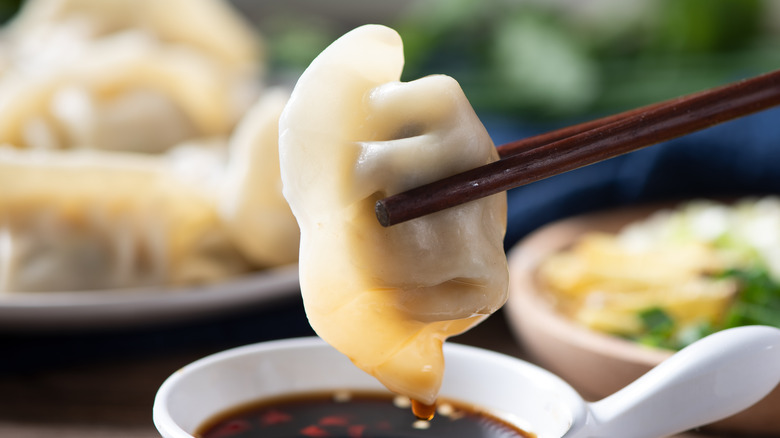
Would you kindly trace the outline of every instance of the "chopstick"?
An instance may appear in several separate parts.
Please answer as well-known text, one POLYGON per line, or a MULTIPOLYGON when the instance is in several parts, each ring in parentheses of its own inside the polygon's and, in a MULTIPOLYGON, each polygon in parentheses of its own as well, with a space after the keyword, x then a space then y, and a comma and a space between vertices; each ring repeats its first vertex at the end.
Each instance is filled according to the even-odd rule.
POLYGON ((719 87, 672 99, 603 118, 502 145, 497 148, 502 159, 377 201, 375 207, 376 216, 380 224, 387 227, 543 179, 691 133, 717 124, 763 110, 780 104, 780 69, 772 72, 719 87))
POLYGON ((665 101, 644 106, 623 112, 569 126, 552 131, 525 138, 497 146, 499 157, 504 158, 524 151, 530 149, 570 137, 592 129, 598 128, 617 121, 624 120, 637 115, 642 112, 653 110, 663 105, 667 105, 670 101, 665 101))

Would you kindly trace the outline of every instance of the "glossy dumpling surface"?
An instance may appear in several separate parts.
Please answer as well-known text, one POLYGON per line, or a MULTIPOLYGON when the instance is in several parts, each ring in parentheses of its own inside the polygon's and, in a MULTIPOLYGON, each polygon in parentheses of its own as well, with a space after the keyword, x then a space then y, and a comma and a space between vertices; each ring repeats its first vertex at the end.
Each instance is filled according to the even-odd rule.
POLYGON ((374 216, 374 202, 379 199, 498 159, 490 138, 455 80, 443 75, 430 76, 409 82, 399 82, 403 66, 402 41, 394 29, 370 24, 347 33, 319 55, 301 77, 280 120, 280 157, 284 193, 301 227, 300 266, 301 286, 308 319, 319 335, 392 390, 429 404, 436 399, 444 367, 441 345, 446 338, 469 329, 503 305, 506 299, 507 271, 503 243, 507 213, 504 193, 388 228, 381 227, 374 216))

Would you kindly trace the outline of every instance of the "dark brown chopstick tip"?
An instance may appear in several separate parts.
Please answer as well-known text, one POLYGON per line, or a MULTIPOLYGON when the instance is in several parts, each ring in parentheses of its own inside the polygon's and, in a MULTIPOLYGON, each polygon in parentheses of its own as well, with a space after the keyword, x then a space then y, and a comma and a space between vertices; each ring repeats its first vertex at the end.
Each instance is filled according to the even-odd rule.
POLYGON ((375 203, 375 213, 379 223, 384 227, 387 227, 391 225, 389 214, 387 209, 383 201, 380 200, 375 203))

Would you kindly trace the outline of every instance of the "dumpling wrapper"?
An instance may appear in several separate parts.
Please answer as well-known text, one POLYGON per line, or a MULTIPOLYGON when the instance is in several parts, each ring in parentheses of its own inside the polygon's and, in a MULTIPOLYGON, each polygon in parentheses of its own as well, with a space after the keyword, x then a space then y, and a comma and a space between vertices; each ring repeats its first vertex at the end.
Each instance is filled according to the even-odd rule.
POLYGON ((161 152, 187 138, 228 135, 247 106, 241 93, 254 96, 253 82, 245 78, 237 78, 214 61, 197 53, 171 46, 160 45, 146 34, 130 32, 103 39, 92 44, 89 50, 71 64, 33 74, 19 70, 9 71, 0 78, 0 141, 18 146, 40 149, 87 147, 112 150, 161 152))
POLYGON ((380 227, 373 209, 376 200, 498 159, 494 145, 454 78, 438 75, 403 83, 399 79, 403 66, 402 40, 394 30, 378 25, 366 25, 349 32, 323 51, 302 74, 280 119, 280 160, 284 193, 301 228, 300 279, 305 308, 312 327, 324 339, 393 391, 429 405, 436 400, 444 370, 442 344, 446 338, 466 331, 500 308, 507 298, 507 267, 503 244, 506 222, 506 196, 499 194, 388 228, 380 227))
POLYGON ((0 142, 37 149, 64 149, 76 147, 159 153, 187 139, 228 135, 259 93, 262 64, 262 40, 228 3, 217 0, 35 0, 26 4, 20 13, 3 31, 0 47, 4 52, 4 70, 0 78, 0 142))
POLYGON ((6 146, 0 149, 0 293, 11 292, 116 289, 130 287, 205 283, 231 278, 251 268, 226 235, 215 208, 213 181, 219 179, 220 169, 202 164, 215 161, 208 158, 208 151, 197 151, 194 146, 172 151, 169 156, 149 156, 87 150, 66 152, 18 150, 6 146))
POLYGON ((255 104, 240 122, 229 140, 229 159, 218 205, 220 214, 232 239, 242 252, 258 266, 273 266, 297 262, 300 232, 298 225, 283 194, 279 166, 278 125, 280 115, 289 98, 289 92, 282 89, 269 89, 255 104))
POLYGON ((36 63, 42 58, 49 60, 56 58, 67 60, 79 51, 83 45, 101 38, 130 30, 142 30, 154 36, 165 44, 193 48, 233 70, 254 71, 261 67, 257 61, 264 55, 263 41, 254 31, 249 23, 225 0, 28 0, 14 18, 3 29, 2 42, 10 63, 36 63))

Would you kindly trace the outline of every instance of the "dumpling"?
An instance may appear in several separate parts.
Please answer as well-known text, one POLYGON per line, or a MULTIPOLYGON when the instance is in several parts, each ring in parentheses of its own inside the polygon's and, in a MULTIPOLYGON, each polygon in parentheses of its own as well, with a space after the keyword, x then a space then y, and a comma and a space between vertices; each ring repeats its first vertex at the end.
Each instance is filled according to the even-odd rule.
POLYGON ((42 60, 49 62, 57 58, 65 60, 77 53, 89 42, 119 33, 138 30, 148 33, 163 44, 187 47, 200 52, 233 70, 255 71, 262 66, 256 61, 263 56, 263 42, 244 18, 224 0, 27 0, 17 16, 4 29, 2 37, 7 63, 33 65, 42 60))
POLYGON ((296 262, 299 233, 297 223, 281 193, 278 153, 278 119, 290 93, 271 89, 249 112, 229 140, 188 140, 159 155, 83 149, 65 151, 0 148, 0 292, 114 289, 142 286, 176 285, 215 282, 262 268, 296 262))
POLYGON ((379 25, 366 25, 349 32, 323 51, 302 74, 280 119, 280 160, 284 193, 301 228, 300 281, 307 316, 316 333, 391 390, 428 405, 436 400, 444 369, 442 344, 446 338, 466 331, 500 308, 507 298, 507 267, 502 243, 506 225, 506 195, 499 194, 384 229, 375 218, 374 203, 382 198, 498 159, 492 141, 455 80, 442 74, 400 83, 403 65, 402 42, 396 31, 379 25))
POLYGON ((171 156, 150 156, 92 151, 32 151, 3 147, 0 151, 0 292, 87 290, 213 282, 247 272, 251 267, 227 236, 214 207, 214 182, 220 179, 220 169, 199 164, 214 161, 196 156, 207 151, 182 150, 171 156))
POLYGON ((275 266, 294 262, 298 259, 299 228, 287 202, 283 197, 279 165, 278 128, 279 117, 289 97, 289 92, 281 89, 267 90, 264 95, 244 117, 231 137, 229 147, 229 160, 225 174, 225 180, 219 199, 219 211, 231 238, 247 257, 259 266, 275 266))
POLYGON ((143 152, 162 152, 187 138, 228 135, 245 109, 242 92, 250 88, 249 82, 238 81, 216 63, 194 52, 159 45, 144 34, 127 33, 93 43, 88 52, 68 65, 55 69, 32 73, 14 70, 6 73, 0 80, 0 141, 24 147, 43 149, 82 147, 143 152))
POLYGON ((215 0, 171 1, 38 0, 30 3, 6 31, 4 48, 12 53, 6 57, 6 70, 0 77, 0 142, 37 149, 61 149, 77 147, 159 153, 187 139, 229 135, 234 126, 258 95, 261 64, 259 39, 244 22, 225 5, 215 0))

